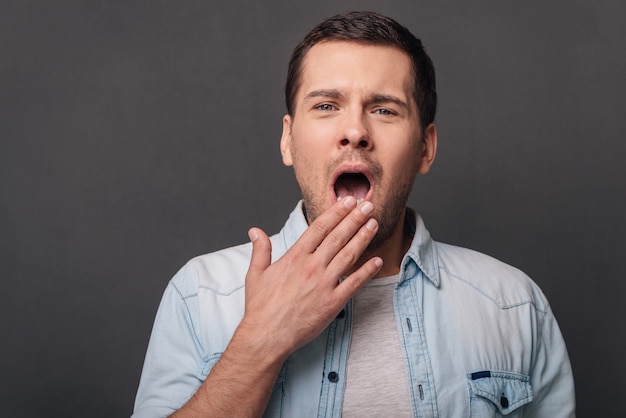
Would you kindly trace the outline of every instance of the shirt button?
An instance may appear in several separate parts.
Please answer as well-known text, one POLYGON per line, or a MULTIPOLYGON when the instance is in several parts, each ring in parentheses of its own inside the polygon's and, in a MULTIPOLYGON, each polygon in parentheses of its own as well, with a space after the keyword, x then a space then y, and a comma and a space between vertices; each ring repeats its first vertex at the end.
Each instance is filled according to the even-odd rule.
POLYGON ((328 377, 329 381, 333 383, 337 382, 339 377, 337 372, 331 371, 328 375, 328 377))
POLYGON ((341 319, 345 317, 345 309, 342 309, 337 316, 337 319, 341 319))
POLYGON ((503 409, 504 408, 508 408, 509 404, 509 403, 508 399, 504 396, 503 395, 500 399, 500 403, 503 409))

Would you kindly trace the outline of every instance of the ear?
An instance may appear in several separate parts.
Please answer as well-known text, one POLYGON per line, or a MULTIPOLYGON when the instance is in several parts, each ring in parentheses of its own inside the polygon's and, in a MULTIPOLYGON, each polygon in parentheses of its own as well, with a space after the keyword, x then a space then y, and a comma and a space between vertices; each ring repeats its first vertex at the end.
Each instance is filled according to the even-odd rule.
POLYGON ((423 174, 428 173, 435 159, 437 148, 437 133, 436 126, 432 123, 426 127, 423 137, 423 140, 420 149, 420 158, 418 170, 418 173, 423 174))
POLYGON ((282 157, 283 163, 287 166, 293 166, 293 161, 291 149, 292 142, 291 123, 291 116, 287 113, 283 118, 283 127, 281 139, 280 144, 280 149, 282 157))

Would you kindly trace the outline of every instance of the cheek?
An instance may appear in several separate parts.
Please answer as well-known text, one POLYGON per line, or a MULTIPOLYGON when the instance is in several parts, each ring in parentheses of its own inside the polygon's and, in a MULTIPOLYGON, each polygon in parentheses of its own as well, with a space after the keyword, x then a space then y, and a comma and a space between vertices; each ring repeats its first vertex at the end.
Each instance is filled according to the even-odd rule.
POLYGON ((411 140, 406 148, 402 156, 403 160, 404 167, 414 176, 417 174, 421 160, 422 148, 421 141, 417 140, 411 140))
POLYGON ((420 159, 419 158, 421 148, 417 145, 411 142, 406 142, 402 145, 398 144, 390 144, 388 151, 384 157, 390 174, 393 173, 395 177, 404 177, 408 175, 415 175, 417 172, 420 159))
POLYGON ((340 118, 334 118, 320 119, 308 118, 303 116, 293 127, 293 133, 295 137, 299 139, 302 143, 317 147, 330 144, 340 129, 340 118))
POLYGON ((403 193, 406 188, 410 188, 414 181, 418 170, 418 168, 414 158, 408 158, 405 154, 402 158, 398 158, 393 164, 388 165, 386 174, 384 174, 383 189, 393 194, 399 192, 403 193))

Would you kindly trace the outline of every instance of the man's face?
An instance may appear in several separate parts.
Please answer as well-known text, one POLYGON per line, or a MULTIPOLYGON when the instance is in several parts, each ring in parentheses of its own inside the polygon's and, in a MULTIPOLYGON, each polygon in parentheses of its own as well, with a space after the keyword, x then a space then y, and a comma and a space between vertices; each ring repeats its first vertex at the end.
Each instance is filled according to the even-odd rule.
POLYGON ((433 160, 436 146, 436 133, 434 125, 430 125, 423 136, 420 128, 419 113, 413 97, 413 73, 410 58, 402 51, 393 47, 369 45, 340 41, 329 41, 316 44, 308 52, 303 62, 299 89, 295 98, 294 115, 284 116, 281 149, 284 164, 293 165, 297 181, 301 189, 308 221, 312 222, 340 198, 349 195, 372 201, 375 207, 374 217, 379 221, 379 230, 373 248, 386 241, 402 221, 407 198, 416 174, 427 172, 433 160))

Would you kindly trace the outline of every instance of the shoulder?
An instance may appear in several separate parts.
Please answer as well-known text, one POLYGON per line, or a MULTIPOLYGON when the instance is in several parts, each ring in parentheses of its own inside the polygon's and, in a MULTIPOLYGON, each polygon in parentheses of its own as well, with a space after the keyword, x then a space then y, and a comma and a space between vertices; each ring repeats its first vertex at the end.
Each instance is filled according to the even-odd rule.
MULTIPOLYGON (((184 298, 197 295, 198 289, 202 289, 222 295, 229 295, 243 287, 245 283, 245 277, 249 266, 252 249, 251 243, 246 243, 194 257, 183 266, 172 279, 171 283, 184 298)), ((279 256, 284 252, 277 234, 270 238, 272 242, 274 257, 279 256)))
POLYGON ((539 310, 543 311, 547 309, 545 297, 535 282, 522 271, 491 256, 469 249, 447 244, 436 242, 438 258, 438 265, 441 275, 452 281, 458 282, 478 292, 502 308, 507 308, 523 304, 532 303, 539 310))
POLYGON ((251 252, 251 245, 247 243, 194 257, 183 266, 172 279, 171 283, 180 293, 183 298, 196 295, 200 287, 221 294, 230 294, 243 286, 251 252))

